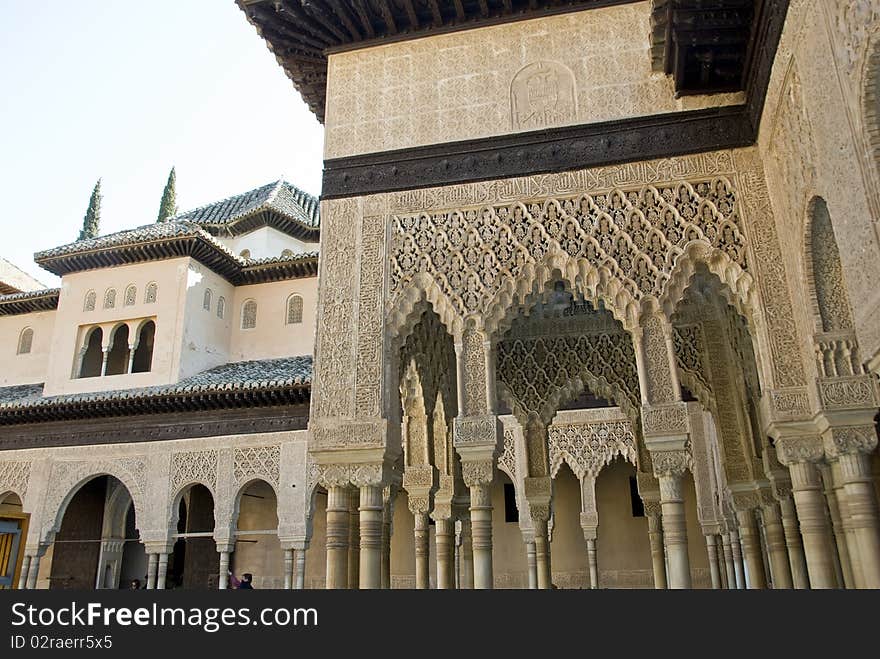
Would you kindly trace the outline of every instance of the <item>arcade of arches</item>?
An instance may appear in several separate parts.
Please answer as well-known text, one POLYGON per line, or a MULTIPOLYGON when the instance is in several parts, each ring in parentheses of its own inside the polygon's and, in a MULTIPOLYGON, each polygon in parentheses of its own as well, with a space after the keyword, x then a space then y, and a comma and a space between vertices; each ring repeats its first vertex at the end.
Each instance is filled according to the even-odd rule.
POLYGON ((90 447, 86 456, 69 449, 7 451, 0 465, 3 525, 18 525, 22 587, 84 585, 116 588, 136 576, 153 588, 227 588, 229 573, 252 572, 257 587, 564 588, 632 587, 785 588, 880 587, 880 521, 878 517, 877 378, 864 367, 829 207, 820 197, 810 203, 801 258, 808 280, 793 294, 786 281, 763 176, 753 149, 623 167, 323 202, 321 283, 309 430, 90 447), (815 323, 806 349, 797 334, 793 298, 809 300, 815 323))

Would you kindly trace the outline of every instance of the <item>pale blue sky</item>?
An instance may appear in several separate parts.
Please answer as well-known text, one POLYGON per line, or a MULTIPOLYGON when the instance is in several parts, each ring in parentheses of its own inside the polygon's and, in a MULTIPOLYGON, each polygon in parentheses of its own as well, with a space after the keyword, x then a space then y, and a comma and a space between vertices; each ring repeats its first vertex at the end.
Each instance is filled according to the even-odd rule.
POLYGON ((105 234, 155 221, 163 187, 172 164, 177 168, 178 206, 185 210, 253 188, 282 176, 313 194, 320 194, 323 130, 234 0, 0 0, 0 236, 0 254, 48 285, 58 285, 58 279, 33 263, 33 252, 76 240, 94 183, 102 176, 103 195, 101 232, 105 234))

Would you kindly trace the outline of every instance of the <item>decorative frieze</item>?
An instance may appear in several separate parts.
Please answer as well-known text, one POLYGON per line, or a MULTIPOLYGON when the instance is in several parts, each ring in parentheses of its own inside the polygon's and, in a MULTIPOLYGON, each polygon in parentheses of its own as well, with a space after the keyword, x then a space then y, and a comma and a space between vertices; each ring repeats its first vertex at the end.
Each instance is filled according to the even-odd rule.
POLYGON ((218 450, 206 450, 204 451, 178 452, 172 453, 169 481, 170 492, 177 493, 182 486, 195 483, 201 483, 205 485, 211 490, 212 494, 216 494, 218 450))
POLYGON ((548 428, 548 446, 552 478, 556 476, 563 462, 568 464, 579 479, 589 475, 596 476, 603 467, 611 463, 616 456, 622 456, 633 464, 637 464, 637 449, 635 435, 630 420, 622 420, 613 422, 553 424, 548 428))
POLYGON ((500 422, 494 414, 481 416, 455 417, 454 422, 454 444, 456 448, 471 446, 493 446, 497 443, 499 432, 501 431, 500 422))
POLYGON ((655 435, 685 433, 689 432, 688 412, 684 403, 675 403, 670 405, 645 407, 642 414, 643 430, 646 435, 655 435))
POLYGON ((15 492, 23 501, 26 495, 30 475, 31 463, 28 461, 2 461, 0 464, 0 493, 10 492, 15 492))
POLYGON ((266 480, 277 488, 279 481, 281 448, 279 444, 270 446, 234 448, 233 459, 233 476, 237 484, 242 484, 251 479, 258 477, 266 480))
POLYGON ((857 407, 876 407, 878 403, 875 397, 875 386, 869 375, 819 379, 818 383, 823 406, 828 409, 835 409, 857 407))

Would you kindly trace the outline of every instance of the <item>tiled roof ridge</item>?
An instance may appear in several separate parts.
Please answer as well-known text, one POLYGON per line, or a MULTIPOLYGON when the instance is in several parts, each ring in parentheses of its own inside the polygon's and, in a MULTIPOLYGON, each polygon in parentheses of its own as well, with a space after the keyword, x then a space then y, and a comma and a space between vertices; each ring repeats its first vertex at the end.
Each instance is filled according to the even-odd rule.
POLYGON ((36 394, 39 387, 39 398, 32 398, 21 401, 21 397, 7 401, 0 400, 0 412, 22 409, 49 407, 55 405, 132 400, 157 397, 182 396, 193 394, 208 394, 216 392, 259 390, 311 385, 312 376, 311 372, 313 361, 311 354, 288 357, 240 362, 231 362, 200 372, 175 384, 73 394, 63 394, 46 397, 41 396, 44 384, 16 385, 0 388, 0 394, 17 389, 24 391, 30 390, 31 395, 36 394), (271 372, 273 366, 287 366, 292 369, 309 367, 308 373, 297 373, 289 377, 274 377, 257 380, 197 383, 198 378, 249 367, 256 365, 261 372, 271 372))

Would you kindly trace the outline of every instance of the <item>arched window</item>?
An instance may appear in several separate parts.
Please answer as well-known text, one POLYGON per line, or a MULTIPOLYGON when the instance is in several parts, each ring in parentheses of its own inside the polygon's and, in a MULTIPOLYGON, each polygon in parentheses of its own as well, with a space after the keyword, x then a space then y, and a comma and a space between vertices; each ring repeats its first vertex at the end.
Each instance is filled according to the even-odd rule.
POLYGON ((117 375, 127 373, 128 369, 129 347, 129 329, 127 325, 122 324, 113 332, 111 349, 108 354, 107 365, 104 375, 117 375))
POLYGON ((288 249, 284 249, 281 253, 281 257, 285 258, 289 258, 294 256, 294 254, 292 250, 288 249))
POLYGON ((289 296, 287 303, 287 307, 286 324, 297 324, 302 323, 303 307, 303 298, 296 294, 289 296))
POLYGON ((157 285, 154 281, 147 285, 144 302, 147 304, 155 303, 157 300, 157 285))
POLYGON ((33 339, 33 330, 29 327, 22 330, 18 344, 17 354, 28 354, 31 352, 33 339))
POLYGON ((124 302, 124 306, 132 306, 136 304, 137 289, 135 285, 129 285, 126 289, 125 293, 124 302))
POLYGON ((82 355, 79 376, 81 378, 96 377, 101 376, 103 360, 103 333, 102 328, 98 327, 91 330, 86 340, 85 349, 82 355))
POLYGON ((84 300, 83 311, 90 312, 95 310, 96 302, 96 293, 93 289, 87 292, 84 300))
POLYGON ((222 295, 218 299, 216 312, 218 318, 224 318, 225 312, 225 299, 222 295))
POLYGON ((211 289, 206 289, 204 293, 203 300, 203 309, 209 311, 210 311, 212 302, 212 293, 211 289))
POLYGON ((115 289, 111 288, 105 292, 103 309, 111 309, 115 308, 117 294, 115 289))
POLYGON ((148 321, 141 326, 138 336, 138 342, 132 360, 132 373, 148 372, 151 370, 155 336, 156 324, 152 321, 148 321))
POLYGON ((242 311, 241 329, 245 330, 248 329, 253 329, 256 327, 257 315, 257 304, 255 300, 248 300, 243 304, 242 311))
POLYGON ((251 258, 251 254, 250 250, 246 249, 245 249, 240 252, 240 257, 243 259, 249 259, 251 258))

